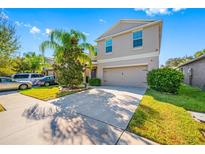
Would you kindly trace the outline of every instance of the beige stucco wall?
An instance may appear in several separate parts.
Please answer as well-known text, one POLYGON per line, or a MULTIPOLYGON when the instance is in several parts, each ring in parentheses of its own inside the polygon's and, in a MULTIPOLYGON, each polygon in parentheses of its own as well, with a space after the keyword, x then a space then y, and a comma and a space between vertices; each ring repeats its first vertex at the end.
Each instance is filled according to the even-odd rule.
MULTIPOLYGON (((112 37, 112 53, 106 53, 105 50, 105 46, 104 46, 106 39, 98 41, 97 44, 98 51, 97 60, 98 61, 97 68, 97 77, 101 79, 103 85, 103 69, 108 68, 124 67, 133 66, 147 66, 147 71, 151 70, 154 68, 158 68, 159 66, 159 60, 160 40, 160 24, 149 26, 139 30, 143 30, 143 47, 139 48, 133 48, 133 38, 132 40, 133 31, 128 32, 112 37), (145 55, 149 54, 149 56, 145 56, 145 55)), ((125 25, 120 26, 122 27, 116 27, 116 31, 118 31, 123 27, 125 27, 125 25)))
POLYGON ((184 82, 187 84, 189 84, 189 74, 188 72, 189 68, 192 68, 193 70, 192 85, 195 86, 199 87, 205 90, 205 59, 201 59, 201 60, 196 61, 192 63, 188 64, 187 65, 182 67, 183 69, 184 78, 184 82))
POLYGON ((144 58, 129 60, 123 60, 114 62, 98 63, 97 72, 97 77, 101 79, 103 84, 103 70, 104 68, 117 67, 134 66, 147 65, 147 67, 148 71, 153 69, 154 68, 158 68, 159 66, 159 58, 157 55, 156 57, 144 58))
POLYGON ((143 31, 143 47, 138 49, 134 48, 133 47, 132 32, 128 32, 128 33, 116 36, 112 38, 112 49, 113 49, 112 53, 105 53, 105 47, 104 42, 105 44, 105 39, 98 42, 97 49, 98 47, 98 53, 97 58, 98 60, 103 59, 107 59, 111 58, 120 57, 126 56, 139 54, 144 53, 155 52, 159 52, 159 40, 160 42, 159 33, 159 25, 155 25, 153 26, 144 28, 143 31))

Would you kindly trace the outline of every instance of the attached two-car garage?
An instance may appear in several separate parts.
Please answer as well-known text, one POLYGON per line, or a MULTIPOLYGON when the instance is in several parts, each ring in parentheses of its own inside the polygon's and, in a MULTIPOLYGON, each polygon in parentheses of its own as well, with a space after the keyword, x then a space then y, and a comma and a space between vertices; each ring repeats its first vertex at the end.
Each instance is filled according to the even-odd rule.
POLYGON ((147 69, 147 65, 144 65, 140 66, 134 66, 118 67, 104 68, 103 71, 103 84, 106 85, 126 86, 134 86, 145 87, 147 84, 146 79, 147 69))

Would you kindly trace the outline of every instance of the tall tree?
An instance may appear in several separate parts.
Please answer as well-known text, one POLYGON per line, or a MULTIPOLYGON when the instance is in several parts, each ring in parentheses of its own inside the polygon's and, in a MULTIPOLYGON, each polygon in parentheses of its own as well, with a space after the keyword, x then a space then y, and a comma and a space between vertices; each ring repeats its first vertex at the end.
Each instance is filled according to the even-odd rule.
POLYGON ((183 57, 175 58, 170 58, 166 61, 165 65, 166 67, 175 68, 182 64, 187 62, 193 59, 193 57, 191 56, 187 56, 183 57))
POLYGON ((25 53, 23 57, 19 57, 19 56, 13 58, 13 70, 18 73, 33 72, 40 72, 44 69, 42 68, 45 67, 49 68, 50 66, 51 65, 46 62, 44 64, 43 60, 43 57, 41 55, 37 55, 33 52, 29 52, 31 53, 25 53))
POLYGON ((16 31, 15 26, 14 26, 7 21, 8 20, 2 19, 0 16, 0 53, 2 57, 2 55, 5 56, 9 56, 14 53, 14 52, 20 48, 20 47, 17 36, 16 35, 16 31))
POLYGON ((82 83, 83 76, 83 72, 88 64, 91 68, 92 64, 90 57, 83 51, 87 50, 93 54, 94 54, 94 47, 90 44, 86 42, 86 37, 83 33, 73 30, 71 30, 68 32, 61 30, 53 30, 50 35, 50 39, 47 41, 42 42, 40 46, 40 50, 44 53, 46 48, 50 48, 54 50, 54 69, 55 69, 58 81, 61 85, 66 85, 72 88, 73 87, 78 85, 82 83))
POLYGON ((15 72, 20 73, 30 72, 31 70, 30 66, 29 61, 24 58, 26 57, 16 57, 13 59, 14 65, 13 66, 13 70, 15 70, 15 72))
POLYGON ((202 50, 197 52, 194 54, 195 59, 196 58, 202 56, 204 53, 205 55, 205 49, 202 50))
POLYGON ((40 72, 42 70, 43 62, 43 57, 40 55, 36 55, 35 52, 30 52, 28 53, 27 53, 23 56, 25 56, 25 63, 27 63, 30 69, 30 71, 34 72, 32 73, 36 72, 40 72))
POLYGON ((11 61, 12 56, 15 52, 17 50, 20 48, 20 44, 19 43, 18 38, 16 35, 16 31, 15 26, 11 25, 7 19, 3 18, 2 11, 0 14, 0 75, 10 75, 12 72, 12 59, 11 61))

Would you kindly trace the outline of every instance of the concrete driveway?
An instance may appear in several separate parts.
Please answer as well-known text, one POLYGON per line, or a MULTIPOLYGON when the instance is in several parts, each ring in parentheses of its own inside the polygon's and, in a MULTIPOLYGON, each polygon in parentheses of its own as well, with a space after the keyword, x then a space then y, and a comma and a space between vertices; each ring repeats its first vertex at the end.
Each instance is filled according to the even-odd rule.
POLYGON ((153 142, 125 131, 130 120, 146 89, 145 88, 123 87, 108 87, 102 86, 78 93, 70 95, 54 100, 46 102, 42 101, 14 92, 0 94, 0 99, 7 111, 0 113, 0 144, 154 144, 153 142))

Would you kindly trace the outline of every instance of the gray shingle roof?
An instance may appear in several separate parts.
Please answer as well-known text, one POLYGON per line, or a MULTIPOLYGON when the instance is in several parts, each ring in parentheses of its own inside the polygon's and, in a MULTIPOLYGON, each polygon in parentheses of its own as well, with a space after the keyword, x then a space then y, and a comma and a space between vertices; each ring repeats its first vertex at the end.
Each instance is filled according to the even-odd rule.
POLYGON ((179 66, 180 67, 184 66, 188 64, 193 63, 200 60, 205 58, 205 54, 201 56, 187 62, 179 66))

